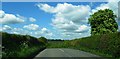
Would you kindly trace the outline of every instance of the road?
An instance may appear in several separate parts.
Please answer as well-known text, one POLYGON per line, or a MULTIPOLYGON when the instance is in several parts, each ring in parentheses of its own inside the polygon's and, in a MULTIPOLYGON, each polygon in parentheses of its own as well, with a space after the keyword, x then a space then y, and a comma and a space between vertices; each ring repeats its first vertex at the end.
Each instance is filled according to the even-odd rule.
POLYGON ((65 48, 48 48, 50 49, 46 49, 39 53, 35 58, 42 57, 101 57, 90 53, 78 50, 65 48))

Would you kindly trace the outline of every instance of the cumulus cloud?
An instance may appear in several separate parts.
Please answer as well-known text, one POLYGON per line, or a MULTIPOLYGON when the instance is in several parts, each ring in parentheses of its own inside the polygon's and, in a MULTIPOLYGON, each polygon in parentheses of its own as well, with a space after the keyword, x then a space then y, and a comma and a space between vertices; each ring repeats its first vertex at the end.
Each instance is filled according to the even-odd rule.
MULTIPOLYGON (((37 4, 37 5, 42 10, 46 12, 49 12, 49 13, 56 13, 55 16, 54 20, 55 20, 55 23, 58 20, 60 21, 60 20, 62 21, 61 19, 63 19, 63 20, 69 20, 69 21, 73 21, 73 22, 86 22, 86 17, 89 16, 90 7, 88 5, 72 5, 72 4, 68 4, 68 3, 61 4, 59 2, 56 7, 51 6, 47 4, 37 4)), ((64 22, 64 21, 63 21, 64 22)))
POLYGON ((15 32, 22 32, 25 31, 21 28, 13 28, 12 31, 15 32))
POLYGON ((0 25, 0 31, 8 31, 12 30, 12 27, 8 25, 0 25))
POLYGON ((11 32, 11 33, 15 34, 28 35, 33 35, 29 32, 32 32, 21 28, 13 28, 11 32))
POLYGON ((12 30, 12 27, 11 27, 7 25, 4 25, 0 27, 0 31, 3 31, 12 30))
POLYGON ((40 31, 36 31, 35 34, 35 35, 40 36, 42 36, 47 37, 47 38, 52 36, 53 34, 51 31, 46 28, 42 28, 40 31))
POLYGON ((0 18, 2 18, 5 14, 5 12, 1 10, 0 11, 0 18))
POLYGON ((62 4, 58 3, 56 7, 51 6, 47 4, 37 4, 37 6, 41 9, 46 12, 53 13, 55 13, 55 17, 52 19, 53 25, 57 26, 57 28, 60 24, 60 26, 62 25, 73 24, 70 22, 77 23, 86 23, 87 21, 87 19, 86 19, 89 15, 90 11, 89 13, 90 9, 91 8, 87 5, 83 6, 85 5, 74 5, 66 3, 62 4))
POLYGON ((85 25, 81 25, 76 31, 75 29, 75 32, 80 33, 87 32, 90 28, 90 27, 85 25))
POLYGON ((81 31, 81 33, 85 32, 85 29, 87 31, 89 27, 89 26, 86 25, 88 21, 87 18, 89 17, 90 11, 91 9, 89 5, 75 5, 67 3, 62 3, 64 4, 59 3, 54 7, 55 6, 51 6, 47 4, 37 4, 37 5, 39 8, 40 9, 48 13, 53 13, 54 14, 54 18, 52 18, 52 26, 53 26, 58 29, 60 30, 65 34, 67 34, 68 31, 70 33, 68 34, 77 33, 76 35, 80 33, 81 31))
POLYGON ((12 28, 10 26, 6 25, 4 25, 3 30, 11 30, 12 28))
POLYGON ((92 13, 97 12, 99 10, 109 9, 113 10, 113 11, 117 16, 118 14, 118 3, 120 0, 107 0, 108 2, 109 3, 104 3, 92 10, 92 13))
POLYGON ((4 26, 0 27, 0 31, 7 32, 12 34, 16 34, 27 35, 25 34, 31 35, 30 32, 30 31, 22 29, 23 28, 18 28, 12 27, 8 25, 2 25, 4 26))
POLYGON ((26 25, 22 28, 25 28, 29 30, 38 30, 39 29, 39 25, 35 24, 28 24, 30 25, 26 25))
POLYGON ((35 22, 37 20, 35 18, 31 17, 29 19, 30 22, 35 22))
POLYGON ((17 16, 12 14, 8 14, 1 10, 0 11, 0 24, 12 24, 21 23, 25 21, 26 20, 24 20, 21 18, 17 16))
POLYGON ((54 24, 52 25, 60 29, 63 29, 63 31, 72 31, 76 29, 77 29, 77 25, 75 24, 71 21, 72 22, 68 22, 67 24, 67 22, 63 24, 56 23, 58 24, 54 24))
POLYGON ((36 4, 38 7, 46 12, 49 12, 54 13, 53 9, 55 8, 53 7, 52 7, 47 4, 36 4))
POLYGON ((51 31, 46 28, 42 28, 41 30, 41 34, 45 34, 49 36, 52 36, 53 35, 52 32, 49 32, 51 31))

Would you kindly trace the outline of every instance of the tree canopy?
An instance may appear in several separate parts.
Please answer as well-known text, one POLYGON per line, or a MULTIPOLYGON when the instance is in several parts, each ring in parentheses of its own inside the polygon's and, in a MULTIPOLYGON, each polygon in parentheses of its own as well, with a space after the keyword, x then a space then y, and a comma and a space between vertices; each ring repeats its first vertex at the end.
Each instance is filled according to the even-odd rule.
POLYGON ((117 32, 118 28, 117 22, 116 22, 115 18, 117 17, 113 12, 113 11, 109 9, 104 9, 106 10, 98 10, 98 12, 96 12, 90 16, 89 20, 88 18, 91 28, 91 35, 96 35, 110 33, 117 32))

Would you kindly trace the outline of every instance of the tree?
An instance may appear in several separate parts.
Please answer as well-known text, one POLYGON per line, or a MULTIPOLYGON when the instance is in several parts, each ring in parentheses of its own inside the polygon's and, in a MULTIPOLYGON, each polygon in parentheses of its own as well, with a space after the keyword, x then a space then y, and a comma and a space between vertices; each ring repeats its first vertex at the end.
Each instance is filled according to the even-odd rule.
POLYGON ((44 37, 40 37, 39 40, 45 44, 47 43, 47 39, 44 37))
POLYGON ((115 20, 116 16, 113 12, 113 11, 109 9, 104 9, 106 10, 98 10, 100 11, 93 13, 95 14, 91 15, 89 19, 88 18, 91 28, 91 35, 96 35, 110 33, 117 32, 118 28, 117 22, 115 20))

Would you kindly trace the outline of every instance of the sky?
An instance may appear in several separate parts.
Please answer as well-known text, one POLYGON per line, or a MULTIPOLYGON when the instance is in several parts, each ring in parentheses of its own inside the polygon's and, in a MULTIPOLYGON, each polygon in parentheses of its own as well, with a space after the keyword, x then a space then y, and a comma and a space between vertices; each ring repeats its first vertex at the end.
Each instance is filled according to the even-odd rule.
MULTIPOLYGON (((96 12, 101 9, 103 10, 107 8, 108 8, 114 11, 115 14, 118 15, 118 6, 116 1, 109 1, 107 2, 73 2, 3 2, 2 5, 2 10, 0 10, 0 23, 2 26, 0 27, 0 31, 6 32, 14 34, 30 35, 38 38, 42 36, 43 36, 49 39, 70 39, 86 37, 91 35, 90 33, 91 29, 89 24, 88 23, 88 19, 90 16, 92 14, 96 12)), ((120 22, 118 22, 119 26, 120 28, 120 22)))

